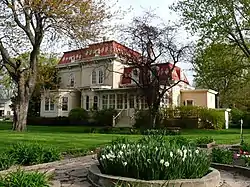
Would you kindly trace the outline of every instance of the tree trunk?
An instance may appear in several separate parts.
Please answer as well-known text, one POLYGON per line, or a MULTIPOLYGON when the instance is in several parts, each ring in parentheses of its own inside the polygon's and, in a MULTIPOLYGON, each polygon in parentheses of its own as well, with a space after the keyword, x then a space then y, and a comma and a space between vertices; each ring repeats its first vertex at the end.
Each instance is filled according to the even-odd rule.
MULTIPOLYGON (((35 89, 30 87, 33 86, 28 84, 27 85, 26 75, 23 73, 20 77, 18 84, 18 94, 14 103, 14 113, 13 130, 16 131, 24 131, 26 130, 27 118, 30 97, 32 93, 31 90, 35 89)), ((30 77, 30 79, 32 78, 34 77, 30 77)))

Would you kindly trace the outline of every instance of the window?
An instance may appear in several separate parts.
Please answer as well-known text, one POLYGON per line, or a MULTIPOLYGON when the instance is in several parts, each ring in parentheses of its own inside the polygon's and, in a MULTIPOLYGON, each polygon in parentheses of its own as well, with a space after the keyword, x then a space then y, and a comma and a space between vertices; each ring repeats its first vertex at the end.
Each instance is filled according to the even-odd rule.
POLYGON ((45 100, 45 111, 49 111, 49 98, 46 97, 45 100))
POLYGON ((99 70, 99 82, 97 83, 102 84, 104 83, 104 74, 103 70, 99 70))
POLYGON ((193 106, 193 100, 186 100, 186 105, 189 106, 193 106))
POLYGON ((54 109, 54 104, 53 100, 47 97, 45 99, 45 111, 53 111, 54 109))
POLYGON ((75 79, 73 73, 71 73, 70 76, 70 85, 69 83, 70 87, 74 87, 75 85, 75 79))
POLYGON ((50 98, 50 110, 53 111, 54 109, 54 103, 50 98))
POLYGON ((123 109, 123 94, 117 94, 117 109, 123 109))
POLYGON ((89 110, 89 96, 86 96, 86 110, 89 110))
POLYGON ((111 94, 110 96, 109 94, 109 108, 115 109, 115 94, 111 94))
POLYGON ((92 73, 92 84, 96 84, 97 75, 95 69, 92 73))
POLYGON ((103 95, 102 98, 102 109, 107 109, 108 105, 108 95, 103 95))
POLYGON ((130 108, 134 108, 134 95, 129 95, 129 106, 130 108))
POLYGON ((96 110, 98 109, 98 97, 96 96, 94 96, 93 109, 96 110))
POLYGON ((128 97, 126 93, 124 96, 124 108, 127 109, 127 104, 128 98, 126 97, 128 97))
POLYGON ((141 107, 142 109, 146 109, 148 106, 146 100, 146 98, 145 97, 141 97, 141 107))
POLYGON ((7 111, 7 116, 10 116, 11 114, 11 112, 9 111, 7 111))
POLYGON ((139 101, 139 96, 136 96, 136 108, 139 109, 140 99, 139 101))
POLYGON ((68 97, 62 97, 62 111, 68 111, 68 97))

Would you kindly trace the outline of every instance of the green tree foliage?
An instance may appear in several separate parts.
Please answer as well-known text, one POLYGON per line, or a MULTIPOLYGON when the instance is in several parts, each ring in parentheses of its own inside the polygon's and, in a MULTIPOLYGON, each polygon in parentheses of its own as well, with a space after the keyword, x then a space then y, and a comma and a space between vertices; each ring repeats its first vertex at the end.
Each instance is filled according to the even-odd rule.
MULTIPOLYGON (((228 107, 234 105, 243 105, 242 98, 242 88, 244 87, 246 88, 247 83, 249 80, 249 72, 248 74, 249 66, 248 61, 244 54, 236 47, 232 45, 222 44, 212 44, 204 49, 198 47, 193 62, 194 69, 196 73, 195 78, 195 82, 197 87, 204 88, 213 89, 219 92, 220 96, 220 105, 224 107, 228 107)), ((246 107, 250 102, 245 102, 246 107)))
POLYGON ((14 118, 13 129, 17 131, 22 131, 26 129, 27 117, 29 102, 36 85, 39 62, 39 55, 44 46, 54 44, 55 39, 61 39, 62 42, 68 41, 73 39, 81 42, 85 42, 89 40, 95 40, 104 32, 107 27, 105 24, 112 16, 109 5, 106 0, 90 1, 68 0, 27 0, 23 1, 19 0, 0 0, 0 69, 4 68, 8 73, 17 86, 17 96, 14 103, 14 118), (29 53, 29 57, 27 62, 14 58, 25 52, 29 53), (28 64, 26 69, 23 64, 28 64))
POLYGON ((173 4, 171 8, 181 15, 181 19, 182 23, 186 25, 187 30, 199 36, 202 42, 206 43, 210 43, 212 41, 217 41, 230 43, 238 47, 247 56, 245 57, 250 57, 250 50, 248 44, 248 38, 250 26, 250 16, 249 12, 250 8, 250 0, 180 0, 174 4, 173 4))

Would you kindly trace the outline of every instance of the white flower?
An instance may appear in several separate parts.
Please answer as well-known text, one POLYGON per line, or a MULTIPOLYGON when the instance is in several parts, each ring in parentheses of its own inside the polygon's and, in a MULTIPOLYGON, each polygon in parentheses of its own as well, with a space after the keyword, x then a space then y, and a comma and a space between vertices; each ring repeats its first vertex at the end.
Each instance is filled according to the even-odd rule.
POLYGON ((127 164, 127 162, 123 162, 123 165, 126 166, 127 164))
POLYGON ((173 156, 173 152, 171 150, 170 155, 171 159, 173 156))
POLYGON ((105 155, 102 155, 102 158, 105 159, 106 158, 105 155))
POLYGON ((177 151, 177 153, 179 153, 181 157, 183 154, 181 150, 179 148, 177 151))
POLYGON ((162 158, 160 161, 160 164, 164 164, 164 160, 162 158))
POLYGON ((140 152, 140 149, 138 149, 138 152, 140 152))
POLYGON ((140 144, 138 144, 137 147, 138 149, 140 146, 140 144))
POLYGON ((187 150, 185 148, 183 152, 184 154, 185 156, 187 154, 187 150))
POLYGON ((156 148, 155 148, 157 152, 158 150, 157 146, 156 148))
POLYGON ((126 145, 124 143, 122 146, 122 149, 125 149, 126 147, 126 145))
POLYGON ((151 159, 147 159, 147 162, 151 162, 151 159))
POLYGON ((118 152, 119 155, 123 155, 123 152, 121 151, 118 152))
POLYGON ((194 152, 197 154, 199 154, 199 150, 198 149, 194 152))
POLYGON ((169 166, 169 162, 165 162, 164 164, 166 168, 167 167, 169 166))
POLYGON ((192 153, 191 152, 189 156, 192 157, 192 153))

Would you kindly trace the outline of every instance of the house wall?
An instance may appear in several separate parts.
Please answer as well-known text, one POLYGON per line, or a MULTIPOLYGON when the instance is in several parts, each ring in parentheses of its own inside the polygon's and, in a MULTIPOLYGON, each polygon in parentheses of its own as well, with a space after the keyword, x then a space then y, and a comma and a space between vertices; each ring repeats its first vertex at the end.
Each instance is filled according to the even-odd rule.
POLYGON ((210 108, 216 108, 216 95, 212 93, 208 92, 207 93, 207 107, 210 108))
POLYGON ((8 117, 9 116, 13 116, 13 112, 11 108, 10 107, 11 103, 12 104, 11 100, 9 100, 3 103, 1 103, 1 105, 0 110, 3 111, 3 116, 7 116, 8 117))
POLYGON ((59 93, 51 93, 49 97, 54 101, 54 110, 45 111, 45 98, 44 94, 42 94, 41 101, 41 107, 40 116, 43 117, 51 117, 64 116, 68 116, 69 113, 72 109, 77 108, 81 106, 81 102, 80 93, 78 92, 62 91, 57 92, 59 93), (68 109, 67 111, 63 111, 62 108, 62 99, 63 97, 67 97, 68 99, 68 109))
POLYGON ((81 69, 78 65, 78 67, 64 68, 60 69, 58 75, 59 73, 59 77, 61 77, 60 88, 68 88, 70 84, 70 75, 72 74, 74 76, 75 82, 75 87, 80 87, 81 85, 81 69))
POLYGON ((113 82, 112 87, 115 88, 119 88, 119 86, 121 79, 121 75, 122 75, 124 70, 124 66, 121 62, 115 61, 113 63, 113 82))
POLYGON ((181 92, 181 105, 184 105, 184 100, 186 103, 186 100, 193 100, 194 107, 195 106, 208 107, 207 102, 207 92, 197 92, 193 91, 195 92, 181 92))

